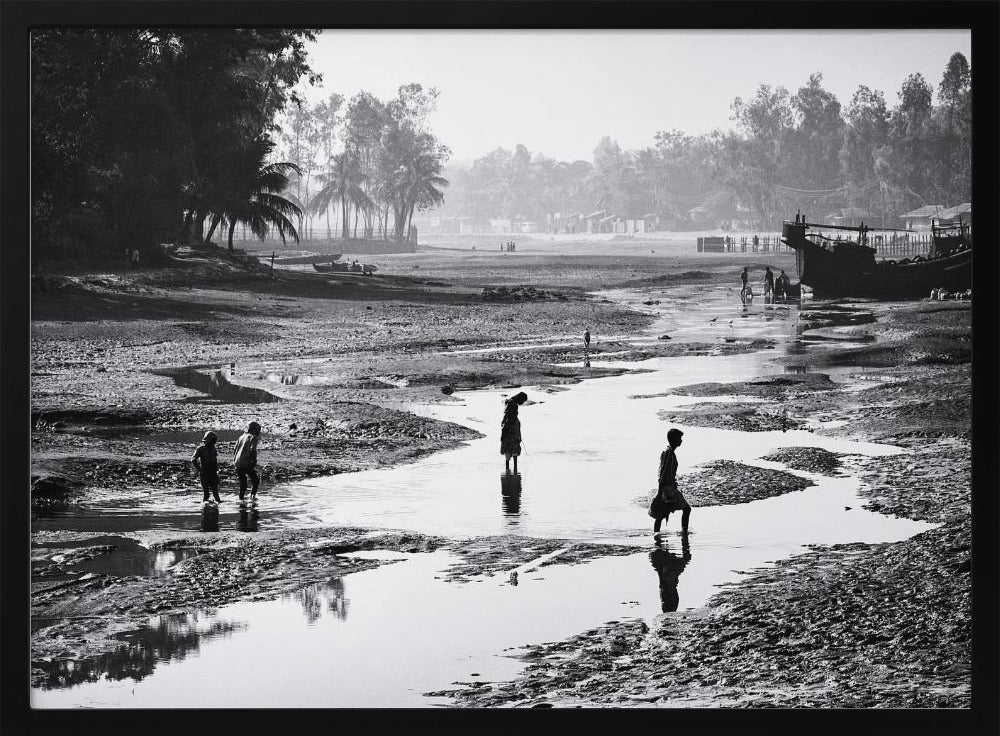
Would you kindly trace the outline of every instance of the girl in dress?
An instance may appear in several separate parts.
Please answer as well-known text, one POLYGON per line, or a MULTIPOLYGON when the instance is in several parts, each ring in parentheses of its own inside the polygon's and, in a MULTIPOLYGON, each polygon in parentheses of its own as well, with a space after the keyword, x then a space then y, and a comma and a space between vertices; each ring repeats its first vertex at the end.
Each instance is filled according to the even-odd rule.
POLYGON ((517 459, 521 451, 521 437, 520 424, 518 416, 518 408, 527 401, 527 396, 524 392, 520 392, 505 400, 504 412, 501 427, 501 435, 500 452, 505 458, 506 471, 510 473, 510 459, 514 459, 514 473, 517 473, 517 459))

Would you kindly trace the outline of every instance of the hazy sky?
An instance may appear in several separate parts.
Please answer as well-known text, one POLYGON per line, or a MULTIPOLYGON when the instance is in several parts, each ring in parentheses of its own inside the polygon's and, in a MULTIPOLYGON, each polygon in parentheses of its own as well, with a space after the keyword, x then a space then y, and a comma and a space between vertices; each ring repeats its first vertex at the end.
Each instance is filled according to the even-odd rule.
POLYGON ((860 83, 883 92, 890 107, 896 104, 899 87, 908 74, 919 71, 936 90, 950 55, 960 50, 975 67, 971 54, 971 34, 965 30, 917 31, 580 31, 324 31, 309 48, 312 67, 323 74, 322 89, 309 89, 306 97, 314 102, 335 91, 349 97, 363 88, 386 100, 403 84, 414 82, 441 90, 438 109, 431 121, 434 132, 453 150, 453 161, 468 162, 500 146, 511 149, 518 143, 560 160, 589 159, 599 138, 608 134, 627 150, 652 145, 656 131, 676 128, 692 135, 731 127, 730 106, 735 97, 752 97, 760 83, 785 86, 791 94, 806 83, 811 72, 823 72, 823 85, 846 106, 860 83))

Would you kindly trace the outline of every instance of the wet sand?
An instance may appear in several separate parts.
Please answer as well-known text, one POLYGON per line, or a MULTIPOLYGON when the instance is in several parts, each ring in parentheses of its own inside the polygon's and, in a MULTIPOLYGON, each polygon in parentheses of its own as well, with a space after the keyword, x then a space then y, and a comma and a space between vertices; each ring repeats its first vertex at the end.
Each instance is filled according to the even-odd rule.
MULTIPOLYGON (((262 485, 411 464, 481 435, 469 426, 407 411, 412 404, 449 404, 468 389, 566 385, 629 371, 637 361, 663 356, 732 355, 767 349, 770 337, 745 331, 729 340, 712 327, 639 340, 656 323, 655 304, 623 305, 598 293, 614 288, 643 289, 650 302, 670 300, 695 312, 700 289, 728 285, 743 264, 790 268, 788 254, 561 256, 539 248, 514 255, 432 252, 381 258, 376 276, 326 277, 300 270, 271 273, 230 262, 178 264, 177 270, 47 278, 46 292, 32 291, 33 508, 32 655, 35 684, 58 683, 59 673, 124 646, 118 635, 141 627, 149 614, 265 599, 380 565, 380 560, 344 561, 343 553, 360 550, 419 552, 447 549, 461 561, 446 574, 458 582, 502 571, 570 545, 574 551, 551 559, 556 566, 634 552, 634 548, 511 536, 471 539, 357 528, 303 528, 293 516, 274 530, 235 509, 231 478, 224 475, 220 532, 202 533, 198 486, 187 461, 205 427, 230 442, 252 418, 263 423, 262 485), (186 550, 191 554, 158 576, 81 572, 80 563, 109 554, 117 534, 159 551, 186 550), (165 495, 178 511, 159 527, 133 517, 86 531, 71 518, 91 505, 115 505, 124 512, 165 495), (583 324, 595 335, 588 368, 573 344, 583 324)), ((744 431, 808 428, 817 435, 897 445, 902 455, 840 457, 812 446, 772 458, 790 467, 833 474, 845 463, 860 476, 868 509, 941 525, 902 542, 816 548, 732 585, 695 612, 665 613, 652 628, 641 620, 626 620, 557 644, 533 648, 526 674, 510 682, 447 691, 457 705, 622 704, 678 706, 961 707, 969 703, 970 304, 907 302, 846 309, 814 310, 809 339, 833 342, 798 373, 735 384, 694 384, 671 393, 696 397, 735 396, 734 403, 701 402, 660 414, 663 420, 704 427, 739 425, 744 431), (838 366, 864 366, 861 380, 831 382, 838 366), (920 450, 934 442, 933 461, 920 450)), ((702 505, 737 504, 799 489, 800 478, 759 467, 760 482, 747 484, 747 465, 721 462, 692 470, 702 505)), ((648 525, 639 498, 635 526, 648 525)), ((774 356, 795 370, 795 355, 774 356)))

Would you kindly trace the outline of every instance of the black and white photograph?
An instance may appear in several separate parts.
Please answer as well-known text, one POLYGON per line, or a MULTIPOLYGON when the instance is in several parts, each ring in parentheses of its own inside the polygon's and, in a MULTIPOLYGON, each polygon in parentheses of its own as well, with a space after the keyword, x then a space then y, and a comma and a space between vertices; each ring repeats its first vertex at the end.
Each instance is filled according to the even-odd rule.
MULTIPOLYGON (((997 128, 980 129, 983 108, 996 123, 996 28, 983 46, 970 17, 997 18, 998 2, 935 4, 941 21, 847 26, 860 3, 836 2, 837 19, 809 14, 799 26, 732 27, 703 9, 694 22, 673 24, 670 2, 658 23, 622 27, 575 23, 571 1, 559 27, 497 22, 456 28, 439 5, 426 24, 335 23, 331 12, 264 23, 236 10, 201 26, 197 20, 37 23, 26 29, 27 170, 20 191, 28 240, 5 239, 4 248, 23 250, 26 305, 3 321, 24 320, 23 388, 4 393, 30 414, 3 416, 27 454, 3 494, 24 496, 23 533, 26 696, 31 712, 329 709, 476 711, 500 709, 862 711, 964 712, 997 698, 974 685, 975 665, 994 671, 996 636, 974 627, 974 563, 996 573, 996 338, 976 332, 997 318, 997 128)), ((975 598, 995 613, 996 578, 975 598)))

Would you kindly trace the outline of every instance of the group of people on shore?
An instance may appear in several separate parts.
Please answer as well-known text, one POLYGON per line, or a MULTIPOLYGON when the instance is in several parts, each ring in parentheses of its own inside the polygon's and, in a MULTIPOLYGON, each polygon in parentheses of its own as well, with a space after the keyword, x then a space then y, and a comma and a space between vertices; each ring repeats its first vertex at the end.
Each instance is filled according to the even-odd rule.
MULTIPOLYGON (((668 447, 660 453, 657 490, 650 502, 648 513, 654 520, 654 535, 658 535, 672 512, 681 511, 682 534, 687 535, 691 507, 679 489, 676 478, 678 464, 675 451, 682 443, 683 431, 672 427, 667 434, 668 447)), ((522 447, 521 427, 519 417, 519 407, 527 403, 528 397, 525 392, 521 391, 504 400, 503 417, 501 421, 500 454, 504 456, 506 474, 511 474, 511 460, 513 460, 513 473, 517 475, 517 463, 522 447)))
MULTIPOLYGON (((765 270, 763 291, 765 300, 770 299, 780 298, 784 301, 787 297, 790 284, 790 280, 784 270, 780 270, 777 279, 768 265, 765 270)), ((744 304, 753 299, 753 290, 749 280, 749 274, 748 267, 744 266, 740 276, 741 280, 741 300, 744 304)))
MULTIPOLYGON (((232 461, 237 474, 239 485, 239 500, 244 501, 247 492, 248 480, 250 485, 250 501, 256 501, 260 479, 256 469, 257 463, 257 451, 261 427, 257 421, 251 421, 247 430, 236 441, 232 461)), ((203 503, 221 503, 219 492, 217 433, 208 430, 204 435, 202 441, 193 454, 191 461, 198 473, 203 491, 203 503)))

